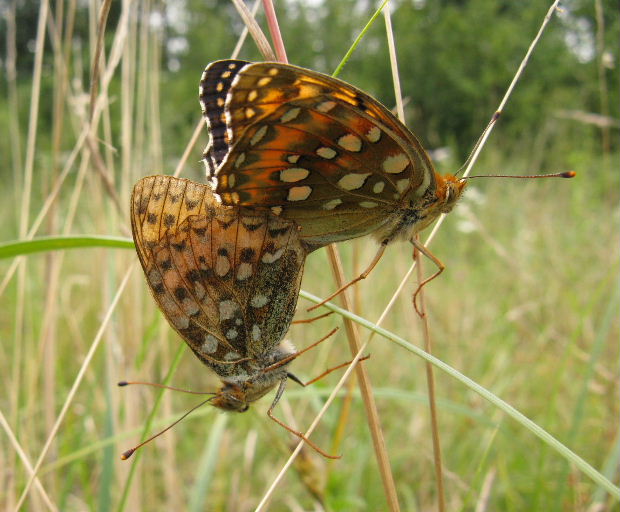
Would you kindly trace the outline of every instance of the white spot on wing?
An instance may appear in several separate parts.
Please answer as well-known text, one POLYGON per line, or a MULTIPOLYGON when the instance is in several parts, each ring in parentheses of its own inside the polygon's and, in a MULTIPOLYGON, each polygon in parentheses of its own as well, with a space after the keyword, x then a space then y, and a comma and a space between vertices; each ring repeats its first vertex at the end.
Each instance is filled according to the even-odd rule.
POLYGON ((409 163, 408 157, 402 153, 386 157, 382 165, 383 169, 386 173, 393 174, 397 174, 401 172, 406 168, 409 163))
POLYGON ((254 324, 252 328, 252 335, 251 333, 252 339, 255 343, 256 342, 260 339, 261 333, 260 327, 258 325, 254 324))
POLYGON ((238 309, 238 305, 234 301, 230 300, 224 300, 219 303, 220 322, 221 321, 227 320, 233 317, 238 309))
POLYGON ((353 134, 347 134, 340 137, 337 141, 338 145, 349 151, 354 152, 359 152, 362 146, 362 142, 360 138, 353 134))
POLYGON ((398 191, 402 194, 409 186, 410 185, 410 181, 407 177, 407 179, 402 179, 397 181, 396 183, 396 187, 398 191))
POLYGON ((385 182, 381 181, 378 181, 378 182, 374 184, 373 189, 372 189, 374 193, 378 194, 382 192, 383 191, 385 186, 385 182))
POLYGON ((337 198, 329 201, 323 204, 322 208, 326 210, 332 210, 337 207, 337 206, 343 202, 341 199, 337 198))
POLYGON ((371 201, 363 201, 359 203, 360 206, 364 208, 373 208, 379 205, 378 204, 378 203, 371 201))
POLYGON ((355 190, 361 188, 364 184, 366 180, 372 173, 349 173, 344 176, 338 181, 337 185, 341 188, 348 191, 355 190))
POLYGON ((223 277, 229 272, 230 268, 230 264, 227 257, 222 255, 218 255, 216 259, 215 272, 219 277, 223 277))
MULTIPOLYGON (((224 357, 224 360, 229 361, 234 361, 242 358, 241 357, 237 352, 232 351, 232 352, 227 353, 224 357)), ((235 330, 235 332, 235 337, 237 334, 235 330)))
POLYGON ((381 137, 381 130, 376 126, 372 126, 366 134, 367 139, 372 143, 375 143, 379 141, 381 137))
POLYGON ((333 109, 336 105, 337 104, 333 101, 325 101, 320 103, 316 105, 316 110, 323 113, 326 113, 333 109))
POLYGON ((424 174, 423 182, 416 188, 415 192, 415 196, 420 197, 422 197, 426 192, 430 184, 430 173, 427 169, 426 171, 425 169, 424 174))
POLYGON ((320 147, 316 150, 316 154, 321 157, 327 159, 331 159, 335 157, 337 153, 334 149, 327 147, 320 147))
POLYGON ((279 248, 276 252, 272 253, 264 253, 264 254, 261 260, 264 263, 268 264, 272 263, 276 261, 281 257, 284 252, 284 248, 279 248))
POLYGON ((309 170, 302 168, 294 167, 296 168, 290 168, 280 171, 280 180, 283 182, 295 182, 300 181, 306 178, 310 174, 309 170))
POLYGON ((187 298, 182 301, 181 306, 185 314, 189 316, 193 316, 194 315, 199 311, 199 306, 193 299, 187 298))
POLYGON ((200 348, 204 353, 210 354, 214 353, 217 349, 219 341, 213 335, 209 334, 206 335, 202 344, 200 348))
POLYGON ((260 308, 264 306, 268 303, 268 297, 262 294, 257 294, 251 299, 250 304, 252 307, 256 308, 260 308))
POLYGON ((241 262, 243 263, 239 264, 236 277, 238 281, 242 281, 248 278, 252 275, 253 271, 252 265, 250 263, 246 262, 241 262))
POLYGON ((206 295, 206 291, 204 287, 201 283, 195 281, 194 286, 194 294, 198 300, 200 300, 206 295))
POLYGON ((280 120, 282 123, 286 123, 295 119, 299 115, 301 108, 299 107, 295 107, 290 109, 287 112, 281 116, 280 120))
POLYGON ((174 326, 178 329, 185 329, 189 326, 190 320, 188 316, 179 314, 175 314, 170 311, 175 311, 168 309, 164 306, 165 302, 166 301, 160 300, 161 305, 164 310, 168 311, 168 315, 174 326))
POLYGON ((259 128, 251 138, 249 143, 253 146, 257 144, 265 135, 268 129, 268 125, 264 125, 259 128))
POLYGON ((237 169, 244 163, 245 159, 246 158, 245 153, 240 153, 242 154, 239 154, 235 161, 234 165, 235 169, 237 169))
POLYGON ((260 87, 262 87, 268 85, 272 80, 272 78, 270 77, 263 77, 257 81, 257 85, 260 87))
POLYGON ((312 188, 308 186, 299 186, 293 187, 288 191, 287 201, 301 201, 307 199, 312 192, 312 188))

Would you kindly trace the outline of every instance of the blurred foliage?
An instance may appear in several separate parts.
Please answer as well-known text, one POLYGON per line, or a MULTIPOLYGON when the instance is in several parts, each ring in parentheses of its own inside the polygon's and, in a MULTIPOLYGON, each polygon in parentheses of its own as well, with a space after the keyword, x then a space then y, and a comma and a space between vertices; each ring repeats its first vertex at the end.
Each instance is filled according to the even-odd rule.
MULTIPOLYGON (((548 9, 547 3, 476 0, 462 1, 416 1, 392 1, 393 19, 403 93, 406 99, 407 123, 429 148, 451 146, 460 162, 465 157, 493 113, 548 9)), ((494 137, 498 145, 510 152, 552 139, 555 146, 545 150, 566 155, 566 164, 589 143, 588 151, 601 149, 601 128, 557 116, 561 110, 606 114, 618 119, 620 76, 617 39, 620 32, 620 15, 615 1, 601 0, 604 14, 604 48, 596 48, 597 25, 594 1, 572 0, 564 3, 561 12, 554 16, 508 106, 494 137), (608 98, 602 98, 598 66, 602 66, 608 98), (603 101, 610 105, 611 112, 601 112, 603 101)), ((159 3, 159 16, 150 15, 153 34, 160 38, 162 61, 161 90, 166 101, 160 107, 165 154, 179 155, 187 141, 179 137, 193 127, 200 115, 196 87, 205 64, 229 56, 244 27, 233 5, 225 0, 185 0, 159 3)), ((290 0, 276 6, 290 62, 331 74, 379 3, 353 0, 307 2, 290 0)), ((342 78, 364 89, 390 107, 395 103, 383 20, 379 18, 345 67, 342 78)), ((23 124, 27 118, 39 2, 32 0, 15 2, 19 112, 23 124)), ((84 68, 69 72, 80 77, 87 91, 89 81, 88 28, 96 14, 80 4, 76 16, 72 52, 83 52, 84 68)), ((53 82, 49 29, 42 97, 52 98, 53 82)), ((42 101, 39 128, 43 137, 51 131, 52 101, 42 101)), ((114 1, 108 18, 107 51, 109 50, 122 3, 114 1)), ((0 81, 0 121, 7 121, 7 81, 0 81)), ((6 65, 7 22, 5 16, 0 23, 0 57, 6 65)), ((253 43, 248 40, 239 57, 251 60, 261 59, 253 43)), ((0 140, 0 163, 7 164, 7 150, 8 139, 0 140)), ((547 161, 544 154, 532 164, 544 168, 547 161)), ((617 130, 613 132, 613 150, 618 146, 617 130)))

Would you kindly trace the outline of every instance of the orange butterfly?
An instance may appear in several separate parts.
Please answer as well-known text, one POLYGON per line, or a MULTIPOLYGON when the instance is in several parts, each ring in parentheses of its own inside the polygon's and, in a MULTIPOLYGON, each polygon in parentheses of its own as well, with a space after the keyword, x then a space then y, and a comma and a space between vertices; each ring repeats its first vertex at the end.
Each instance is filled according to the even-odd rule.
POLYGON ((225 60, 212 63, 204 71, 200 86, 200 98, 204 114, 211 131, 212 142, 204 154, 208 175, 224 204, 266 208, 279 217, 295 221, 301 228, 300 239, 310 251, 330 243, 372 234, 382 246, 364 276, 374 267, 388 244, 399 237, 409 240, 443 269, 441 262, 414 240, 414 235, 429 225, 442 213, 450 212, 464 191, 465 181, 448 174, 443 176, 436 173, 428 156, 413 133, 378 101, 345 82, 311 70, 274 62, 251 63, 237 60, 225 60))

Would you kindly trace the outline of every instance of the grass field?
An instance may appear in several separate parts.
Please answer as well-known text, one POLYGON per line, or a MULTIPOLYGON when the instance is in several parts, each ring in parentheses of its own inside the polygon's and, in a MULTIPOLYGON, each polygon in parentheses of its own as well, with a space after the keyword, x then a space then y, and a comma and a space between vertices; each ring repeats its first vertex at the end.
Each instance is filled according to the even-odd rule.
MULTIPOLYGON (((297 440, 266 417, 271 394, 245 414, 225 414, 206 406, 123 463, 119 453, 138 443, 150 412, 159 403, 150 432, 163 428, 199 401, 194 397, 142 387, 117 388, 120 379, 162 382, 171 374, 171 385, 210 392, 219 384, 172 331, 151 299, 134 250, 86 248, 0 260, 0 372, 2 376, 0 456, 0 508, 13 511, 41 454, 43 458, 22 510, 253 510, 285 462, 297 440), (129 280, 109 318, 105 317, 126 275, 129 280), (60 417, 57 431, 44 451, 45 443, 60 417), (90 349, 93 357, 79 373, 90 349)), ((575 169, 575 180, 489 180, 472 181, 462 200, 443 225, 431 247, 448 269, 424 289, 434 355, 517 409, 618 486, 620 454, 619 418, 620 186, 616 154, 604 154, 595 142, 569 151, 563 143, 566 130, 548 131, 548 171, 575 169)), ((15 174, 1 190, 2 240, 26 239, 41 210, 45 212, 33 234, 94 234, 130 237, 128 209, 132 184, 142 176, 158 172, 172 175, 185 147, 162 155, 157 44, 131 31, 116 68, 114 50, 105 57, 117 89, 113 97, 102 80, 93 117, 99 129, 79 142, 88 120, 88 90, 73 82, 66 91, 71 107, 62 116, 55 109, 53 134, 32 136, 39 109, 33 106, 29 123, 9 126, 9 136, 20 138, 26 150, 12 155, 15 174), (147 59, 134 58, 140 40, 147 59), (53 186, 63 177, 57 196, 53 186)), ((434 369, 447 511, 618 511, 618 500, 534 433, 445 372, 434 369)), ((269 510, 388 510, 363 407, 353 378, 345 386, 312 437, 319 446, 343 458, 330 462, 306 447, 273 495, 269 510)), ((402 511, 438 509, 424 360, 377 335, 366 351, 372 356, 365 363, 372 383, 402 511)), ((354 289, 355 313, 374 323, 412 262, 410 244, 393 244, 374 272, 354 289)), ((304 390, 291 382, 275 413, 300 431, 310 424, 341 374, 337 372, 304 390)), ((537 162, 536 136, 528 135, 510 147, 498 147, 491 139, 476 167, 476 173, 521 173, 537 162)), ((292 372, 306 380, 351 357, 343 330, 293 363, 292 372)), ((411 296, 417 285, 410 278, 382 326, 414 345, 423 346, 422 327, 412 308, 411 296)), ((319 297, 336 289, 324 250, 308 256, 302 289, 319 297)), ((348 278, 362 270, 377 249, 371 239, 359 239, 339 245, 348 278)), ((301 349, 343 323, 336 314, 310 324, 293 325, 288 336, 301 349)), ((200 155, 208 136, 203 132, 180 175, 202 180, 200 155)), ((197 106, 195 119, 178 135, 188 142, 201 114, 197 106)), ((305 318, 311 302, 301 298, 297 318, 305 318)), ((66 99, 61 95, 46 99, 45 109, 66 99)), ((32 99, 39 94, 34 71, 32 99)), ((432 263, 424 261, 425 273, 433 272, 432 263)), ((61 66, 48 71, 62 78, 61 66)), ((452 162, 440 171, 454 171, 452 162)), ((371 333, 361 328, 362 341, 371 333)))

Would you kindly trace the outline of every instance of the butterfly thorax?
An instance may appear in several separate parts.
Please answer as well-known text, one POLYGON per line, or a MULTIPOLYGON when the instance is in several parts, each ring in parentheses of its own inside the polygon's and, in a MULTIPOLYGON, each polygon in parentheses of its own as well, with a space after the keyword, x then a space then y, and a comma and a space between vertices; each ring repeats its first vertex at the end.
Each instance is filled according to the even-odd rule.
POLYGON ((294 354, 295 350, 291 343, 285 340, 276 348, 262 357, 234 365, 237 371, 232 371, 232 376, 222 379, 223 385, 211 401, 211 405, 227 411, 246 412, 251 403, 261 398, 275 387, 278 383, 287 378, 287 367, 290 361, 274 368, 269 368, 294 354))
POLYGON ((453 209, 463 192, 466 182, 451 174, 441 175, 435 173, 436 188, 428 188, 422 198, 414 198, 409 200, 409 204, 395 210, 388 216, 382 228, 375 232, 374 237, 380 243, 388 243, 397 239, 410 240, 418 233, 430 225, 442 214, 447 214, 453 209))

